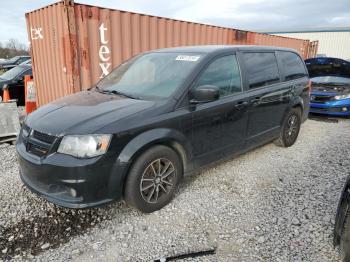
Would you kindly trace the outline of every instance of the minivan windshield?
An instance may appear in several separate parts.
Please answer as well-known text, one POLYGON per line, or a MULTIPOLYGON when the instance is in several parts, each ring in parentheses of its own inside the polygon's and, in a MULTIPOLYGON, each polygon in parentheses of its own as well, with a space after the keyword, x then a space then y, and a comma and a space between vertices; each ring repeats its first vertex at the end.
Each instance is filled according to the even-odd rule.
POLYGON ((115 69, 97 84, 98 89, 103 92, 108 92, 141 99, 162 99, 170 97, 181 85, 201 59, 201 55, 197 53, 187 53, 183 54, 179 53, 149 53, 132 58, 115 69))

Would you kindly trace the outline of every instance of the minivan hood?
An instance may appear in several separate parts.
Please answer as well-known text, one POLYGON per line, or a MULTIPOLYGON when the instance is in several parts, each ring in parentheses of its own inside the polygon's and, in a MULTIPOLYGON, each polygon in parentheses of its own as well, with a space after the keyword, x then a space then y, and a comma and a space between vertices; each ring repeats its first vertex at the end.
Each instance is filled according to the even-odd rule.
POLYGON ((26 124, 35 130, 45 133, 58 136, 68 134, 91 134, 99 130, 104 126, 122 119, 129 116, 150 108, 154 106, 155 102, 141 100, 131 99, 115 95, 109 95, 91 91, 84 91, 55 101, 38 109, 28 116, 26 120, 26 124))

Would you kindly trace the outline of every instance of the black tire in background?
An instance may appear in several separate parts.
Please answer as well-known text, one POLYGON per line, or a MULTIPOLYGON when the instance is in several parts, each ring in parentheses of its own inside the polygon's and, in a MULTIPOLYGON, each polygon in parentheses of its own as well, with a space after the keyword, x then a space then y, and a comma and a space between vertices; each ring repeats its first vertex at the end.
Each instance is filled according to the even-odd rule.
POLYGON ((288 147, 292 146, 295 142, 298 136, 300 130, 301 122, 301 113, 302 113, 300 108, 292 108, 285 117, 282 124, 280 132, 280 135, 278 139, 274 141, 275 145, 282 147, 288 147))
POLYGON ((160 209, 166 205, 171 201, 183 175, 183 168, 179 156, 171 148, 161 145, 157 145, 147 150, 139 156, 133 164, 128 174, 125 186, 124 197, 127 204, 136 208, 145 213, 150 213, 160 209))
POLYGON ((350 262, 350 210, 347 210, 347 211, 341 236, 340 237, 340 251, 344 262, 350 262))

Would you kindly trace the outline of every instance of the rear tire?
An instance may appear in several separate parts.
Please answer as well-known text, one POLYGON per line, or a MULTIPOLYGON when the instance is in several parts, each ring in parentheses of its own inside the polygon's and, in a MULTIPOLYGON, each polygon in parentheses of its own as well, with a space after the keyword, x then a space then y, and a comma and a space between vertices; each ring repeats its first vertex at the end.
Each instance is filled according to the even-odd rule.
POLYGON ((288 147, 292 146, 295 142, 298 136, 300 130, 301 122, 301 110, 298 108, 292 108, 289 113, 285 116, 280 132, 279 138, 275 141, 274 140, 275 145, 282 147, 288 147))
POLYGON ((160 209, 169 203, 172 199, 182 177, 183 173, 182 163, 176 152, 166 146, 158 145, 147 150, 138 157, 130 169, 125 186, 125 190, 124 197, 127 204, 136 208, 145 213, 150 213, 160 209))

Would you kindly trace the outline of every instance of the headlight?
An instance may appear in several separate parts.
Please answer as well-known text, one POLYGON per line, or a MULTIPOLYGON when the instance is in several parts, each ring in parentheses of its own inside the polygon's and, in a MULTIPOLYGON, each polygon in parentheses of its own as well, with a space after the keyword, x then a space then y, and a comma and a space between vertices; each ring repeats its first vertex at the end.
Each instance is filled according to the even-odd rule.
POLYGON ((58 148, 57 152, 74 156, 80 158, 88 158, 98 156, 104 154, 107 150, 111 139, 111 135, 67 135, 69 136, 64 136, 58 148))
POLYGON ((348 94, 342 95, 338 95, 334 97, 337 101, 338 100, 350 98, 350 93, 348 94))

